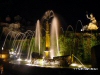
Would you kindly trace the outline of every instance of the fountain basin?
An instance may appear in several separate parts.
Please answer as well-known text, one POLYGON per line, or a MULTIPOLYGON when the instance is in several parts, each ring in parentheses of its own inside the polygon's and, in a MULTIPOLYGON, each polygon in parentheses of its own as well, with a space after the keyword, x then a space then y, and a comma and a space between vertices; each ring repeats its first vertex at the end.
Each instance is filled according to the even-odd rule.
POLYGON ((68 67, 71 63, 71 56, 69 55, 65 55, 67 56, 57 56, 52 58, 56 61, 59 61, 59 66, 64 66, 68 67))
POLYGON ((44 66, 32 65, 34 66, 19 64, 13 64, 8 62, 4 62, 3 65, 4 71, 3 69, 4 73, 8 73, 12 75, 61 75, 74 74, 72 73, 79 75, 84 75, 91 72, 95 72, 93 71, 97 72, 99 70, 82 70, 78 69, 80 70, 76 69, 74 68, 76 67, 69 67, 71 66, 67 67, 63 67, 59 66, 60 67, 48 66, 44 66))
POLYGON ((4 72, 6 72, 16 75, 48 75, 46 74, 51 75, 52 74, 61 75, 70 73, 70 72, 74 70, 72 68, 64 67, 55 67, 45 66, 47 67, 41 66, 33 66, 18 64, 14 64, 6 62, 5 61, 3 66, 4 68, 4 72))

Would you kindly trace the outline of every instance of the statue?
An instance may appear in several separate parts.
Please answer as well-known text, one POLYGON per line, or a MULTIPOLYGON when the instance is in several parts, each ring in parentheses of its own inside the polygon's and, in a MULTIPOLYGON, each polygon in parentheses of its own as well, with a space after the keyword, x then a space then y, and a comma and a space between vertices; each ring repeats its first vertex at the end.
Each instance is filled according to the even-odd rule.
POLYGON ((97 30, 98 29, 97 24, 97 22, 95 18, 91 12, 90 17, 89 17, 87 13, 86 16, 89 20, 90 18, 90 22, 87 28, 89 30, 97 30))

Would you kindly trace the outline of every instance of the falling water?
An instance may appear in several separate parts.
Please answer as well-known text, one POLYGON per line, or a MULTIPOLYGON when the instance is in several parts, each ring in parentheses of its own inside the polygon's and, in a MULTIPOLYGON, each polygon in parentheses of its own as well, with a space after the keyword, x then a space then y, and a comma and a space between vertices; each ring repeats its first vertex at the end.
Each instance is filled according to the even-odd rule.
POLYGON ((32 37, 30 41, 28 49, 27 60, 31 60, 31 56, 32 52, 31 47, 33 46, 33 42, 32 44, 33 40, 34 32, 32 32, 32 37))
POLYGON ((22 41, 24 41, 22 39, 25 34, 23 33, 21 33, 20 36, 20 38, 16 46, 14 42, 14 44, 13 48, 15 48, 15 52, 18 52, 18 50, 22 41))
POLYGON ((33 44, 32 45, 32 40, 34 33, 34 31, 29 30, 25 31, 28 32, 30 34, 31 38, 28 48, 27 59, 28 60, 30 60, 31 54, 31 47, 33 44))
POLYGON ((75 57, 83 67, 86 68, 86 66, 74 55, 73 54, 74 59, 75 57))
POLYGON ((22 49, 21 51, 21 48, 22 46, 24 41, 25 41, 24 37, 25 39, 25 34, 24 34, 21 40, 23 41, 20 42, 20 46, 19 44, 17 55, 18 59, 20 59, 22 49))
POLYGON ((39 51, 39 56, 40 54, 40 38, 41 34, 40 29, 40 22, 41 21, 37 20, 35 33, 35 51, 39 50, 37 51, 39 51))
POLYGON ((69 29, 70 27, 74 33, 74 30, 72 26, 70 24, 67 28, 67 32, 69 29))
POLYGON ((22 40, 19 46, 18 53, 20 55, 18 55, 20 59, 22 53, 22 49, 24 45, 24 44, 27 40, 28 36, 31 36, 32 37, 31 33, 33 32, 30 31, 26 31, 22 38, 22 40))
MULTIPOLYGON (((69 50, 71 51, 69 52, 72 57, 72 63, 73 61, 73 56, 72 55, 74 51, 74 43, 73 41, 74 41, 76 40, 73 40, 74 39, 74 38, 69 42, 72 42, 73 43, 73 50, 69 50)), ((72 26, 73 25, 69 25, 67 28, 67 31, 69 31, 70 27, 73 32, 74 34, 74 30, 72 26)))
POLYGON ((59 49, 58 36, 58 23, 59 23, 57 18, 55 17, 54 17, 51 24, 51 32, 50 37, 51 35, 51 46, 50 50, 51 54, 50 52, 50 57, 52 58, 56 56, 59 56, 60 52, 59 54, 59 49))
POLYGON ((81 20, 78 20, 76 26, 75 32, 76 32, 78 23, 80 22, 80 24, 82 27, 80 28, 83 28, 83 24, 82 24, 81 20))
POLYGON ((4 49, 5 43, 7 39, 8 35, 12 33, 12 31, 10 31, 6 36, 6 37, 3 44, 2 51, 4 49))
POLYGON ((62 27, 60 28, 64 36, 64 31, 62 27))
POLYGON ((15 37, 12 44, 12 48, 14 48, 17 41, 16 41, 21 34, 24 34, 22 33, 18 33, 15 37))

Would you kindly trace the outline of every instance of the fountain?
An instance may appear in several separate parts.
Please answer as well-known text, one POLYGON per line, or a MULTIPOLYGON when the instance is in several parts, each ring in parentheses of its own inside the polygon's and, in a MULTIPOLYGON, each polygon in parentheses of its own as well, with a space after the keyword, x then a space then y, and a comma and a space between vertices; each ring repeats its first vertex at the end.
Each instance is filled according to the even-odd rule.
POLYGON ((40 48, 41 38, 41 34, 40 23, 38 19, 36 26, 35 35, 35 47, 36 49, 34 50, 38 50, 40 56, 40 48))
MULTIPOLYGON (((42 22, 43 20, 42 24, 39 20, 37 20, 36 27, 35 31, 31 31, 29 30, 24 33, 18 33, 15 37, 13 41, 13 43, 12 48, 14 49, 12 53, 10 54, 14 56, 15 57, 12 61, 10 57, 9 59, 10 59, 9 63, 5 63, 4 68, 4 69, 6 72, 8 68, 6 68, 6 66, 10 67, 9 69, 14 71, 18 71, 18 73, 24 73, 24 72, 28 74, 33 74, 38 74, 38 72, 42 72, 43 74, 47 74, 49 72, 51 75, 52 73, 52 72, 56 74, 60 74, 60 72, 67 74, 66 71, 70 71, 75 70, 72 68, 87 68, 87 66, 83 65, 83 64, 79 59, 79 58, 74 55, 75 50, 74 49, 75 45, 75 41, 74 38, 77 36, 75 36, 73 27, 70 24, 67 28, 67 32, 66 30, 67 33, 70 27, 71 28, 73 32, 73 38, 72 36, 71 39, 73 40, 69 40, 71 44, 71 42, 73 42, 71 46, 72 47, 68 47, 67 44, 68 42, 69 44, 68 40, 67 40, 69 38, 70 38, 66 33, 66 36, 65 33, 62 27, 60 27, 58 18, 55 15, 53 11, 49 10, 50 11, 47 11, 43 17, 42 22), (68 53, 64 53, 63 48, 63 46, 62 46, 62 50, 61 47, 60 40, 59 40, 61 37, 59 33, 61 28, 62 28, 64 36, 64 38, 62 42, 64 41, 64 43, 63 45, 65 46, 67 46, 67 47, 66 49, 69 50, 68 53), (42 36, 42 32, 41 34, 42 29, 45 29, 45 36, 42 36), (24 59, 22 58, 24 53, 23 54, 25 48, 27 51, 25 53, 26 57, 25 55, 24 59), (44 22, 46 29, 41 26, 43 23, 44 22), (76 62, 75 64, 74 59, 78 61, 78 63, 76 66, 76 62), (24 49, 24 46, 26 43, 27 45, 24 49), (63 55, 61 55, 61 51, 63 52, 63 55), (36 70, 35 71, 34 73, 32 69, 36 70), (19 66, 21 69, 17 69, 19 66), (29 68, 28 69, 28 72, 27 69, 24 68, 29 68), (27 37, 31 36, 30 37, 30 38, 27 37), (66 38, 65 37, 67 37, 68 38, 66 39, 66 38), (23 70, 20 70, 22 69, 23 67, 23 70), (68 41, 66 42, 66 40, 68 41), (58 69, 58 73, 57 71, 58 69)), ((4 44, 3 47, 4 49, 5 42, 4 40, 4 44)), ((76 34, 76 29, 75 32, 76 34)))
POLYGON ((50 52, 51 56, 50 54, 51 58, 52 58, 56 56, 59 56, 60 52, 59 54, 60 50, 59 52, 59 46, 58 35, 59 37, 58 30, 58 24, 59 26, 58 21, 56 17, 54 17, 52 22, 51 29, 51 45, 50 49, 52 50, 50 50, 51 54, 50 52), (53 42, 52 43, 52 41, 53 41, 53 42))

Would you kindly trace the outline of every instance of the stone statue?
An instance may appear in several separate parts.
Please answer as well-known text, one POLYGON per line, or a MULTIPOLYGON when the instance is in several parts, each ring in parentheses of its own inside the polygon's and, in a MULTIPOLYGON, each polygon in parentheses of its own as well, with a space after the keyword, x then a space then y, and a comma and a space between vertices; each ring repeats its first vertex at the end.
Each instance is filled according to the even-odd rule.
POLYGON ((90 22, 87 29, 90 30, 97 30, 98 29, 97 24, 97 22, 95 18, 91 12, 90 17, 89 17, 87 13, 86 16, 89 20, 90 18, 90 22))

